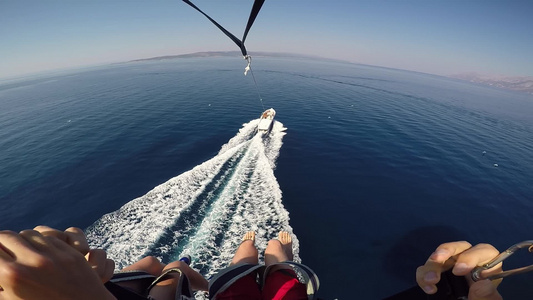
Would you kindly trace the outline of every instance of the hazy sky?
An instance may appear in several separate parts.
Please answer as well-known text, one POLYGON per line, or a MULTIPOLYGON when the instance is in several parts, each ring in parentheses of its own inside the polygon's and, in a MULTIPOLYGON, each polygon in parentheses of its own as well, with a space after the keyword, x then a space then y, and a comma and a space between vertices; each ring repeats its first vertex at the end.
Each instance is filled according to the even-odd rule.
MULTIPOLYGON (((266 0, 263 8, 249 34, 246 45, 252 57, 255 50, 309 54, 367 64, 445 75, 471 71, 490 74, 533 76, 533 0, 506 0, 502 1, 480 0, 387 0, 266 0)), ((125 61, 164 55, 172 55, 203 51, 238 50, 236 46, 205 18, 180 0, 90 0, 61 1, 37 0, 0 0, 0 78, 45 70, 125 61)), ((191 0, 238 37, 242 36, 253 0, 191 0)))

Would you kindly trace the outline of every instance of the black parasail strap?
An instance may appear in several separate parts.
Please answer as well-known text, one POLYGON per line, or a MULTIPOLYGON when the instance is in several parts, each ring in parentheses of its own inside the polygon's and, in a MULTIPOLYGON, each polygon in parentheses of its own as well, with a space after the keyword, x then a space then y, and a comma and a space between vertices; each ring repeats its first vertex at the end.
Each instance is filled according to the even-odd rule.
POLYGON ((245 47, 244 42, 247 36, 249 31, 253 24, 265 0, 255 0, 254 4, 251 11, 245 31, 243 36, 242 41, 240 40, 234 35, 228 31, 209 16, 201 10, 189 0, 182 0, 186 3, 195 9, 202 14, 207 18, 225 34, 240 48, 242 53, 244 57, 247 57, 247 51, 245 47))
MULTIPOLYGON (((243 35, 242 41, 243 45, 250 29, 252 26, 264 2, 264 0, 256 0, 252 8, 247 25, 245 31, 243 35)), ((245 55, 246 56, 247 55, 243 53, 243 55, 245 55)))

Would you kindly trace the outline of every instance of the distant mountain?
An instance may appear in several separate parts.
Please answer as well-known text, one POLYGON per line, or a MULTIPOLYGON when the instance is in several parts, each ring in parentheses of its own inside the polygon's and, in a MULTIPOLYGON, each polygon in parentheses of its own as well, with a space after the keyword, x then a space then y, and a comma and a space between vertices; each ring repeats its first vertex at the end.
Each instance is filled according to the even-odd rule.
MULTIPOLYGON (((212 51, 208 52, 199 52, 186 54, 163 56, 133 60, 131 62, 147 61, 156 60, 156 61, 170 59, 184 58, 207 57, 237 57, 242 56, 241 52, 237 51, 212 51)), ((261 56, 272 57, 298 58, 312 59, 332 61, 341 62, 345 62, 347 61, 326 58, 315 56, 300 54, 289 53, 267 52, 249 52, 250 56, 255 57, 261 56)))
POLYGON ((461 74, 453 75, 448 77, 464 80, 475 83, 483 84, 505 89, 519 91, 528 93, 533 95, 533 77, 521 76, 508 77, 483 75, 476 73, 463 73, 461 74))

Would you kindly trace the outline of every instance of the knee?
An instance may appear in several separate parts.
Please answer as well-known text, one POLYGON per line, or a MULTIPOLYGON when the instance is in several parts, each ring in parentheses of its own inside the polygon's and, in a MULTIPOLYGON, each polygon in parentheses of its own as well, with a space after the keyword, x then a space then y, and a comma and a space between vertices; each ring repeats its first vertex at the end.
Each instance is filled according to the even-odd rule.
POLYGON ((189 267, 185 262, 181 261, 175 261, 168 264, 164 267, 163 271, 169 269, 173 268, 177 268, 181 270, 186 267, 189 267))
POLYGON ((145 270, 146 271, 151 274, 160 274, 162 269, 163 269, 163 265, 156 257, 152 256, 147 256, 140 261, 142 261, 142 265, 145 270))
POLYGON ((144 263, 151 266, 152 265, 161 265, 160 261, 157 258, 153 256, 147 256, 142 259, 142 260, 144 263))

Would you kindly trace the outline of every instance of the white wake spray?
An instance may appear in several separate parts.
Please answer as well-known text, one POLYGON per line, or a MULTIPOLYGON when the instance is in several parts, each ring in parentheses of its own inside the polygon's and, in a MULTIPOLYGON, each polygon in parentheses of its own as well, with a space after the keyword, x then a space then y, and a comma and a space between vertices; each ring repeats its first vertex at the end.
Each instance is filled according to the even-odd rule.
MULTIPOLYGON (((155 255, 165 263, 175 260, 185 254, 190 254, 193 259, 192 267, 200 271, 204 276, 209 277, 222 268, 228 265, 245 232, 251 230, 256 231, 256 244, 261 254, 266 247, 268 240, 276 237, 280 230, 292 231, 289 222, 289 215, 282 203, 282 194, 274 174, 275 162, 279 154, 285 129, 280 122, 275 122, 271 134, 266 137, 256 134, 257 119, 243 125, 235 137, 222 147, 218 155, 186 172, 156 187, 145 195, 131 201, 116 211, 105 215, 87 229, 86 233, 92 247, 105 249, 115 262, 118 269, 131 264, 146 255, 155 255)), ((295 261, 299 261, 299 245, 297 237, 293 234, 293 245, 295 261)))

